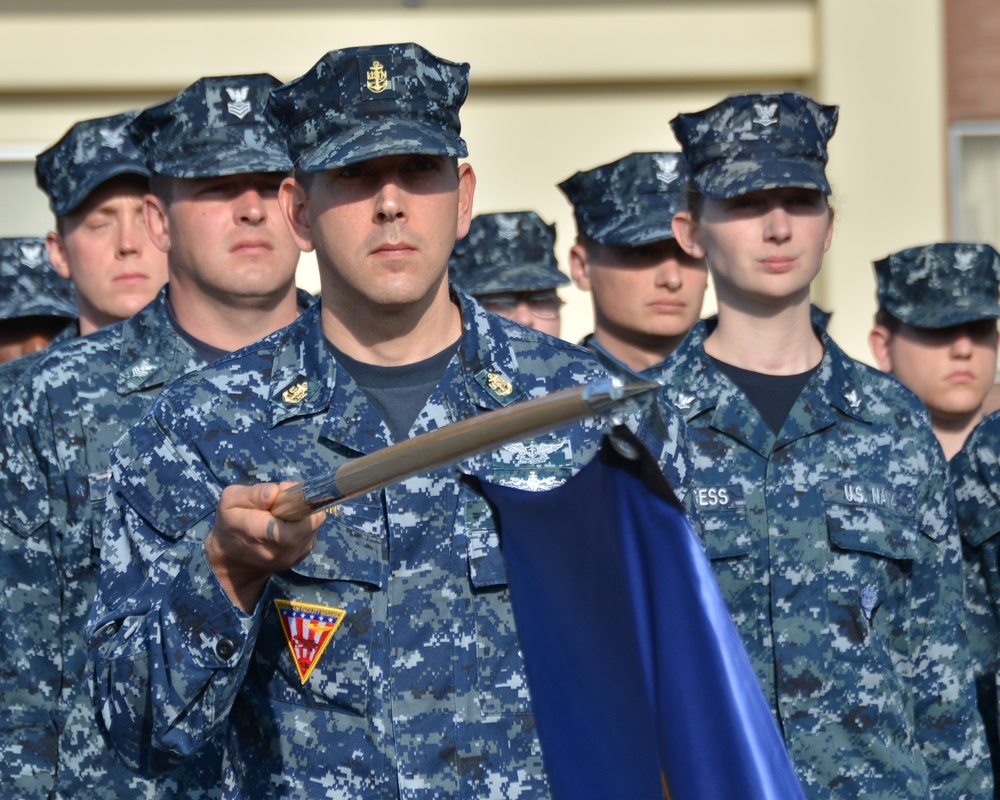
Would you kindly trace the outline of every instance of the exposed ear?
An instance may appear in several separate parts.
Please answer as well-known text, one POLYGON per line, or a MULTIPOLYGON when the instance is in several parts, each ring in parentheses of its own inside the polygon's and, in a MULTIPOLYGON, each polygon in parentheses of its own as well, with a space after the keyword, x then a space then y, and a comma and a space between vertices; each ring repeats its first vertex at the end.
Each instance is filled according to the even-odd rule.
POLYGON ((891 345, 892 334, 886 326, 882 325, 875 325, 869 335, 869 346, 878 367, 883 371, 891 374, 893 371, 893 365, 891 345))
POLYGON ((71 268, 66 253, 62 236, 56 231, 49 231, 46 235, 45 243, 48 256, 53 269, 57 274, 66 279, 71 279, 71 268))
POLYGON ((456 239, 461 239, 468 233, 472 217, 473 202, 476 183, 476 177, 470 164, 464 163, 458 166, 459 193, 458 216, 456 234, 456 239))
POLYGON ((590 292, 591 286, 589 275, 589 265, 586 247, 578 242, 571 246, 569 253, 569 262, 570 276, 575 286, 582 291, 590 292))
POLYGON ((676 213, 671 222, 671 227, 676 240, 682 249, 690 256, 697 259, 704 259, 706 254, 704 249, 697 239, 697 225, 690 211, 684 210, 676 213))
POLYGON ((146 229, 150 239, 154 246, 163 253, 169 254, 170 250, 169 222, 166 205, 161 198, 154 194, 148 192, 143 199, 143 213, 146 229))
POLYGON ((828 226, 824 246, 824 252, 828 252, 832 242, 834 227, 835 214, 833 208, 829 208, 829 215, 828 226))
MULTIPOLYGON (((297 247, 303 252, 313 252, 315 245, 312 234, 312 228, 307 212, 307 194, 304 186, 293 177, 286 177, 279 186, 278 199, 282 215, 291 236, 297 247)), ((319 175, 314 180, 323 180, 319 175)))

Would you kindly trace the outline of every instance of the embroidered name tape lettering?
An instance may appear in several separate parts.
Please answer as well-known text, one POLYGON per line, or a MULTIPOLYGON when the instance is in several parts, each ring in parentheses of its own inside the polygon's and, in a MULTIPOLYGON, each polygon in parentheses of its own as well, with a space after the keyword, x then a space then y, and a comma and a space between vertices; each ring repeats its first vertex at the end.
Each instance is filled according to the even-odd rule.
POLYGON ((699 510, 717 510, 740 509, 745 507, 745 499, 742 486, 737 485, 697 487, 692 490, 696 505, 699 510))

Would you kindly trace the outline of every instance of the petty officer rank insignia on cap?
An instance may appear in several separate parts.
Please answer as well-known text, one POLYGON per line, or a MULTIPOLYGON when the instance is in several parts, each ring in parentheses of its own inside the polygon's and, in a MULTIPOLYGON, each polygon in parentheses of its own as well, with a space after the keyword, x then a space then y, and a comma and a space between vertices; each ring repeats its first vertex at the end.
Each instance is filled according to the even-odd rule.
POLYGON ((346 615, 346 611, 338 608, 326 607, 282 599, 274 599, 283 631, 302 684, 307 681, 346 615))

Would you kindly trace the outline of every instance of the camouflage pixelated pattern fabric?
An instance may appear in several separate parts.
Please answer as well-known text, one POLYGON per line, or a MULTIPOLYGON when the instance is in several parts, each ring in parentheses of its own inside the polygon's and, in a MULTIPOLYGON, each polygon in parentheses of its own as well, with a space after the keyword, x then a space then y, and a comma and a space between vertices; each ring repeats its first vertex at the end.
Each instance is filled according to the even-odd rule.
POLYGON ((877 295, 879 306, 904 323, 923 328, 942 328, 978 320, 1000 318, 1000 254, 990 245, 946 242, 905 249, 873 263, 878 283, 877 295))
POLYGON ((35 170, 37 186, 48 195, 51 209, 55 215, 61 216, 74 210, 101 184, 119 175, 131 174, 149 177, 145 156, 128 126, 139 112, 130 111, 122 114, 80 122, 76 124, 54 145, 37 156, 35 170))
POLYGON ((559 270, 554 250, 556 230, 554 224, 546 224, 535 212, 521 212, 482 214, 472 219, 468 235, 457 241, 449 262, 449 277, 452 282, 474 296, 494 293, 539 291, 552 289, 570 283, 570 279, 559 270))
POLYGON ((701 194, 708 198, 723 199, 767 189, 790 187, 813 189, 829 195, 831 191, 824 169, 828 158, 827 145, 836 128, 838 113, 837 106, 826 106, 801 93, 787 92, 771 94, 747 94, 732 96, 704 111, 679 115, 671 121, 671 126, 682 148, 694 182, 701 194))
MULTIPOLYGON (((331 357, 315 309, 284 330, 173 385, 116 449, 98 597, 90 630, 96 701, 109 734, 127 761, 147 771, 162 768, 194 751, 216 732, 226 735, 226 797, 347 798, 545 798, 548 791, 515 632, 497 531, 485 501, 461 484, 450 466, 340 504, 322 526, 314 551, 294 569, 274 575, 251 617, 234 608, 210 571, 203 548, 223 486, 237 482, 299 480, 328 472, 350 459, 390 445, 390 433, 358 386, 331 357), (326 622, 343 613, 343 619, 303 682, 283 626, 288 603, 307 604, 326 622)), ((606 376, 584 350, 489 314, 466 295, 460 295, 464 327, 459 350, 413 425, 412 436, 504 405, 606 376)), ((595 454, 604 425, 591 420, 466 461, 461 468, 488 480, 531 489, 565 480, 595 454)))
POLYGON ((216 751, 154 783, 135 776, 114 756, 99 733, 85 675, 86 653, 85 628, 97 585, 101 522, 113 443, 144 415, 151 401, 167 381, 204 364, 167 320, 163 290, 158 298, 132 318, 47 351, 21 379, 5 404, 0 425, 0 536, 0 570, 5 588, 0 609, 0 691, 5 703, 0 722, 0 784, 21 798, 57 796, 75 798, 209 798, 219 796, 222 757, 216 751))
POLYGON ((966 441, 962 449, 948 464, 955 492, 958 527, 962 538, 965 581, 965 604, 976 674, 975 681, 979 703, 993 759, 995 782, 1000 778, 1000 705, 998 701, 998 657, 1000 653, 1000 535, 1000 457, 1000 413, 994 413, 982 420, 966 441))
POLYGON ((270 92, 269 110, 278 125, 286 132, 297 168, 312 173, 380 157, 412 153, 456 157, 468 156, 466 144, 460 136, 459 110, 468 95, 468 64, 445 61, 415 43, 357 47, 329 52, 302 76, 270 92))
POLYGON ((707 324, 701 321, 662 366, 665 400, 678 408, 687 422, 694 472, 690 487, 713 568, 790 753, 806 795, 812 798, 991 797, 986 745, 976 711, 961 588, 961 555, 945 464, 925 412, 914 396, 890 377, 846 357, 825 333, 821 334, 825 354, 776 437, 744 394, 718 371, 704 352, 707 324))
POLYGON ((580 171, 558 185, 573 206, 578 233, 605 245, 633 247, 674 238, 671 221, 676 212, 687 208, 688 172, 683 155, 671 152, 631 153, 614 162, 586 171, 580 171))
POLYGON ((203 78, 190 85, 167 102, 146 109, 132 122, 132 132, 143 144, 150 169, 157 174, 179 178, 199 178, 254 173, 289 172, 292 164, 284 134, 275 127, 266 113, 266 104, 270 90, 281 83, 268 73, 203 78))
POLYGON ((0 239, 0 320, 9 320, 32 316, 50 316, 64 318, 68 321, 77 317, 76 295, 73 283, 54 271, 48 257, 44 239, 36 237, 13 237, 0 239))

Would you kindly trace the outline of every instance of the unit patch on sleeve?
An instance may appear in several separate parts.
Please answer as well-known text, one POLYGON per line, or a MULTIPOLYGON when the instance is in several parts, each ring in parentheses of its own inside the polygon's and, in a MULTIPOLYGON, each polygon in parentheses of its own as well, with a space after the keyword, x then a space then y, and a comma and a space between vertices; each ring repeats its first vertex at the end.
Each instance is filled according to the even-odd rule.
POLYGON ((326 607, 277 598, 275 604, 288 645, 302 683, 305 684, 346 615, 346 611, 338 608, 326 607))

